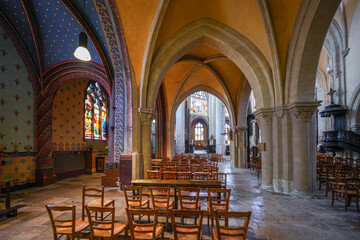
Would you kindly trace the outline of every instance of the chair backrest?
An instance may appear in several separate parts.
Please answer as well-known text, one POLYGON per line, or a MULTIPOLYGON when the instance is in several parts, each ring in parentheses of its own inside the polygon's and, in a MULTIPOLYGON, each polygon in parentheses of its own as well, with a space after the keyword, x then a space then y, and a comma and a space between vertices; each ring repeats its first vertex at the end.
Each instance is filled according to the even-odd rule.
POLYGON ((204 211, 200 210, 172 210, 171 213, 171 218, 172 226, 173 230, 174 240, 190 238, 188 239, 194 239, 201 240, 202 238, 202 223, 204 211), (183 217, 194 217, 195 224, 190 224, 190 220, 188 224, 183 222, 181 223, 177 223, 176 221, 176 217, 181 217, 179 218, 183 219, 183 217))
POLYGON ((177 179, 180 180, 191 180, 192 178, 192 173, 190 172, 177 172, 177 179))
POLYGON ((170 199, 170 187, 150 187, 151 198, 152 200, 153 205, 153 209, 164 208, 165 208, 169 209, 170 199))
POLYGON ((53 230, 53 232, 54 240, 57 240, 57 234, 67 234, 71 239, 75 239, 75 220, 76 212, 75 205, 68 205, 64 206, 54 205, 45 205, 49 215, 53 230), (63 213, 67 212, 69 214, 62 218, 60 217, 54 217, 54 212, 59 212, 63 213))
POLYGON ((114 235, 115 212, 115 207, 104 207, 98 206, 100 207, 92 206, 86 206, 87 217, 88 217, 90 228, 91 239, 94 239, 98 237, 104 237, 108 238, 113 239, 114 235), (95 216, 98 214, 103 215, 107 215, 111 216, 111 220, 99 220, 98 218, 94 217, 92 217, 91 213, 95 213, 95 216))
POLYGON ((147 170, 148 179, 156 179, 160 180, 162 176, 161 175, 161 171, 157 170, 147 170))
POLYGON ((194 177, 195 180, 209 180, 209 176, 210 176, 209 172, 195 172, 194 177))
POLYGON ((178 189, 180 205, 180 209, 183 210, 189 209, 196 210, 198 209, 199 203, 199 198, 200 188, 186 187, 179 187, 178 189))
POLYGON ((251 216, 251 212, 237 212, 219 211, 215 211, 216 228, 215 229, 217 235, 217 239, 221 240, 222 239, 241 239, 245 240, 246 238, 248 227, 250 220, 251 216), (224 224, 220 224, 220 220, 218 220, 222 217, 226 218, 225 219, 224 224), (233 224, 229 227, 229 222, 235 224, 233 224), (241 225, 241 221, 242 219, 242 223, 241 225))
POLYGON ((213 188, 209 188, 208 191, 208 208, 211 214, 211 222, 213 227, 214 225, 214 212, 220 210, 224 211, 228 211, 229 209, 229 198, 230 200, 231 189, 213 188))
POLYGON ((350 190, 352 194, 350 195, 359 195, 360 191, 360 178, 349 178, 345 180, 345 191, 347 195, 350 190))
POLYGON ((101 189, 95 188, 87 188, 84 184, 82 187, 82 220, 84 220, 85 216, 85 206, 89 200, 88 199, 96 200, 99 202, 99 206, 103 206, 104 204, 104 186, 101 187, 101 189))
POLYGON ((164 180, 176 180, 177 176, 177 172, 175 171, 163 171, 163 174, 164 180))
POLYGON ((216 172, 212 174, 214 174, 214 179, 220 181, 221 181, 221 187, 226 189, 227 187, 227 173, 220 172, 216 172))
POLYGON ((156 230, 157 224, 158 210, 154 209, 132 209, 126 208, 127 217, 132 240, 141 239, 155 239, 156 237, 156 230), (137 222, 134 221, 134 217, 135 215, 148 216, 148 219, 151 219, 150 216, 153 216, 153 222, 141 223, 141 219, 137 222))
POLYGON ((137 206, 141 207, 142 197, 143 199, 142 190, 143 188, 140 186, 132 186, 124 185, 123 188, 124 195, 127 207, 128 208, 130 208, 130 202, 132 206, 131 207, 136 206, 137 206))

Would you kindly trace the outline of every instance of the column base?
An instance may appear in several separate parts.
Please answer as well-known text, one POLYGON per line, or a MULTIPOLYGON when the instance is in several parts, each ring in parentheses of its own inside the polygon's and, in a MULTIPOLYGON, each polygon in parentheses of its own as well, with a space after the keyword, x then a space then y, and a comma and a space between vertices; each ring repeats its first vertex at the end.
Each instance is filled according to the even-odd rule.
POLYGON ((274 179, 273 181, 274 191, 279 193, 290 194, 292 193, 294 189, 293 188, 293 181, 289 181, 282 179, 274 179))
POLYGON ((42 168, 36 169, 36 185, 42 187, 52 184, 56 183, 57 181, 57 177, 53 167, 50 167, 46 168, 42 168))
POLYGON ((262 184, 260 188, 262 190, 268 191, 272 191, 273 192, 274 191, 274 187, 271 185, 266 185, 262 184))

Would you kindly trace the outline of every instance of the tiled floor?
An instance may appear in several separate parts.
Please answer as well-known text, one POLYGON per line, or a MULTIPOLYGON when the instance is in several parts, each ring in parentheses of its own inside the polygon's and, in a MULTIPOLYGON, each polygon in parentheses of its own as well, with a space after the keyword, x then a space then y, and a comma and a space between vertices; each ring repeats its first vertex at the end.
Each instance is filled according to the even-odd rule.
MULTIPOLYGON (((310 196, 299 197, 265 192, 259 189, 260 183, 255 174, 248 169, 231 169, 228 163, 223 163, 220 168, 228 172, 228 187, 232 189, 230 207, 234 211, 253 211, 248 234, 248 239, 287 239, 291 240, 300 239, 360 239, 360 213, 356 211, 356 207, 353 203, 346 213, 344 210, 344 201, 336 201, 334 207, 330 207, 331 201, 330 197, 324 197, 324 192, 318 191, 310 196)), ((11 239, 21 240, 28 239, 52 239, 52 231, 47 213, 44 204, 75 204, 77 208, 77 215, 80 219, 81 207, 81 187, 83 183, 89 186, 99 187, 101 182, 100 178, 101 174, 93 174, 60 181, 56 184, 41 188, 37 187, 12 193, 12 204, 27 204, 24 208, 20 209, 21 214, 15 218, 0 222, 0 240, 11 239)), ((106 188, 105 198, 115 199, 117 221, 127 222, 124 210, 125 204, 122 192, 115 188, 106 188)), ((204 239, 211 239, 206 218, 204 224, 204 239)), ((3 202, 0 207, 3 208, 3 202)))

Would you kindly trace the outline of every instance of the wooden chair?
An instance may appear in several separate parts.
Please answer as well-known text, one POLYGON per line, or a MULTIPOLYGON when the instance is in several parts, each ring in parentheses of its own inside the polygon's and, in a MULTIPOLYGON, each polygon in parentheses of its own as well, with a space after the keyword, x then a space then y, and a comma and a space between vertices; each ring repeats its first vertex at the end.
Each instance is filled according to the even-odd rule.
POLYGON ((199 198, 200 188, 186 187, 179 187, 178 190, 179 195, 180 209, 183 210, 200 210, 200 205, 199 198))
POLYGON ((170 216, 170 212, 174 205, 174 201, 170 199, 170 192, 171 188, 169 187, 150 187, 151 197, 153 206, 153 210, 154 209, 158 210, 158 213, 164 213, 166 216, 166 223, 165 228, 167 231, 168 221, 168 220, 170 216))
POLYGON ((163 176, 164 180, 176 180, 177 178, 177 172, 175 171, 163 171, 163 176))
POLYGON ((46 208, 49 215, 53 230, 54 240, 58 240, 58 235, 60 234, 60 239, 62 235, 66 235, 67 239, 71 239, 73 240, 78 237, 82 234, 81 232, 89 226, 88 222, 76 220, 76 209, 75 205, 68 205, 64 206, 54 205, 45 205, 46 208), (53 217, 55 212, 57 216, 59 212, 62 216, 66 215, 66 217, 53 217))
POLYGON ((212 189, 208 188, 208 213, 211 218, 211 223, 214 228, 214 212, 217 211, 229 211, 229 202, 231 191, 231 189, 214 188, 212 189))
POLYGON ((218 240, 233 240, 238 239, 245 240, 246 238, 248 227, 250 220, 251 216, 251 212, 237 212, 219 211, 215 211, 216 228, 212 228, 213 239, 218 240), (228 221, 225 221, 225 224, 220 224, 220 218, 223 217, 226 219, 236 219, 234 226, 229 226, 228 221), (238 220, 243 219, 243 224, 238 220))
POLYGON ((162 176, 161 171, 157 170, 147 170, 148 179, 156 179, 161 180, 162 178, 162 176))
POLYGON ((227 187, 227 173, 220 172, 217 172, 213 173, 214 177, 214 181, 215 180, 221 181, 221 188, 222 188, 226 189, 227 187))
POLYGON ((210 176, 209 172, 195 172, 194 176, 194 180, 209 180, 209 176, 210 176))
MULTIPOLYGON (((114 200, 105 200, 104 197, 104 186, 101 187, 101 189, 95 188, 88 188, 83 185, 82 190, 82 219, 84 222, 85 216, 85 205, 92 206, 103 206, 107 207, 112 205, 113 207, 114 205, 114 200), (93 199, 92 201, 88 202, 87 199, 89 198, 93 199)), ((103 215, 101 215, 101 218, 103 218, 103 215)))
POLYGON ((190 172, 177 172, 177 179, 180 180, 191 180, 192 178, 192 173, 190 172))
POLYGON ((140 186, 128 186, 124 185, 123 187, 124 195, 126 203, 127 208, 150 208, 149 204, 149 200, 146 196, 144 200, 143 193, 143 188, 140 186))
POLYGON ((171 213, 171 219, 173 231, 173 234, 174 240, 183 239, 194 239, 201 240, 202 238, 202 223, 204 211, 198 210, 172 210, 171 213), (185 217, 190 217, 188 218, 194 217, 194 224, 185 224, 182 220, 180 224, 176 222, 176 216, 178 216, 182 219, 185 217))
POLYGON ((117 239, 119 234, 123 233, 124 231, 126 236, 127 234, 127 225, 125 224, 119 223, 115 223, 115 207, 100 207, 86 206, 86 210, 89 221, 90 228, 90 232, 91 240, 94 240, 98 238, 104 239, 104 238, 113 240, 117 239), (99 214, 102 215, 106 214, 110 216, 111 216, 111 220, 96 220, 98 219, 92 217, 91 213, 94 213, 92 212, 96 213, 95 215, 99 214))
POLYGON ((164 238, 164 227, 161 225, 158 226, 157 223, 158 214, 158 210, 152 209, 132 209, 126 208, 126 210, 128 221, 131 236, 131 240, 142 239, 153 239, 164 238), (149 221, 146 223, 141 223, 141 222, 140 218, 138 222, 134 222, 134 215, 142 215, 146 216, 147 214, 149 221), (153 216, 153 222, 150 222, 150 216, 153 216))
POLYGON ((335 194, 343 194, 344 196, 345 207, 345 211, 347 211, 347 207, 350 206, 351 202, 351 197, 355 197, 356 201, 357 209, 359 212, 359 206, 360 186, 360 179, 358 178, 349 178, 345 180, 345 185, 343 189, 339 188, 333 188, 332 191, 332 202, 331 206, 333 206, 334 202, 334 198, 335 194))

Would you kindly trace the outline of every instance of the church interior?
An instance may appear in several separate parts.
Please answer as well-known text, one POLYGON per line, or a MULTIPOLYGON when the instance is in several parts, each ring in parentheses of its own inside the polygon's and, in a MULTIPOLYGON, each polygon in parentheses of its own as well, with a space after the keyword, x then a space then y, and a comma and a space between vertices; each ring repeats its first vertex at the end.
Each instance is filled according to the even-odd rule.
POLYGON ((94 0, 0 0, 0 239, 58 239, 52 211, 73 211, 70 215, 60 214, 73 219, 62 233, 64 239, 86 238, 95 239, 98 216, 91 215, 91 211, 111 211, 114 232, 106 229, 100 237, 115 239, 135 239, 136 234, 144 234, 151 239, 178 239, 176 222, 184 212, 181 191, 187 187, 197 189, 195 206, 190 212, 202 221, 192 239, 221 239, 222 214, 242 214, 244 227, 241 234, 235 229, 229 239, 360 239, 360 79, 360 0, 94 0), (154 211, 148 221, 158 222, 153 231, 139 233, 131 214, 137 213, 140 219, 136 224, 146 222, 148 210, 154 211), (219 198, 224 195, 225 208, 213 209, 211 193, 217 189, 219 198), (101 198, 94 206, 84 200, 88 189, 100 192, 101 198), (167 195, 167 207, 158 208, 153 197, 167 195), (131 189, 133 196, 138 205, 132 205, 126 189, 131 189), (153 195, 153 190, 161 186, 161 190, 153 195))

